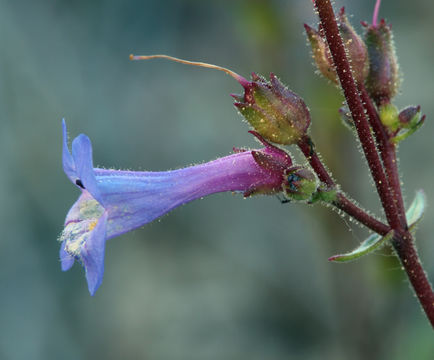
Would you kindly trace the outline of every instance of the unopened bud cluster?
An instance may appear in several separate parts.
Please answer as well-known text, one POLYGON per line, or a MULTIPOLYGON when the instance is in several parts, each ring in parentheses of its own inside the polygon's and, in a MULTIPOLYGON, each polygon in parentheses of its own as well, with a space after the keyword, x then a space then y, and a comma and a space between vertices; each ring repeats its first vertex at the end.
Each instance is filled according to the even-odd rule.
MULTIPOLYGON (((355 32, 342 8, 337 18, 338 27, 354 77, 360 89, 365 88, 369 96, 376 105, 381 122, 388 134, 391 142, 397 143, 416 131, 423 124, 425 117, 420 115, 420 107, 411 106, 400 111, 390 102, 398 92, 401 81, 391 27, 383 19, 370 25, 364 22, 361 24, 366 28, 363 39, 355 32)), ((311 46, 314 60, 319 73, 332 82, 338 85, 338 79, 329 47, 322 28, 316 30, 305 24, 306 34, 311 46)), ((352 115, 347 106, 343 106, 338 112, 345 125, 354 128, 354 123, 352 115)))

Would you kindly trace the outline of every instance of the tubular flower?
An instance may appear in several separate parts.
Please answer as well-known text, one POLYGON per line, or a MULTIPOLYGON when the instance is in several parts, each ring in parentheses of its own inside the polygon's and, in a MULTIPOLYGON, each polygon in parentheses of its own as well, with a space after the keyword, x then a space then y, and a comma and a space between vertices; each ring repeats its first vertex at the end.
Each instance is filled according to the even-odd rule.
POLYGON ((266 142, 259 134, 252 132, 266 147, 259 150, 236 150, 236 153, 210 162, 181 169, 161 172, 145 172, 110 170, 93 167, 91 142, 87 136, 82 134, 75 138, 72 143, 72 152, 68 150, 66 125, 63 121, 63 169, 71 181, 81 190, 81 194, 66 216, 65 227, 59 238, 61 243, 60 254, 62 271, 69 270, 76 259, 84 266, 89 291, 92 296, 103 281, 105 241, 148 223, 181 205, 201 197, 220 192, 242 192, 246 196, 261 193, 267 195, 282 192, 285 173, 292 165, 292 160, 286 152, 266 142))

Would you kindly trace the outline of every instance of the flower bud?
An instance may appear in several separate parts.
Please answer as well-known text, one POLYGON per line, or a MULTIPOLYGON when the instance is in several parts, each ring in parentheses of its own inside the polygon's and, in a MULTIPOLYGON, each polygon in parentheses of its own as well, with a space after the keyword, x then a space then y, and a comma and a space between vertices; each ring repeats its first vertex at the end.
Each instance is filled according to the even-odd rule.
POLYGON ((403 140, 418 130, 423 124, 425 119, 425 115, 421 116, 420 111, 420 106, 409 106, 398 112, 398 109, 393 104, 387 103, 379 106, 379 112, 380 120, 389 133, 392 143, 396 144, 403 140))
POLYGON ((302 136, 305 135, 310 124, 310 115, 307 106, 301 98, 283 85, 274 74, 270 74, 270 81, 267 81, 265 78, 252 73, 252 81, 239 81, 245 90, 244 95, 231 95, 237 100, 234 104, 249 123, 261 136, 270 141, 279 144, 288 145, 297 143, 302 136))
MULTIPOLYGON (((343 42, 347 51, 347 55, 350 62, 353 74, 357 82, 364 82, 369 70, 368 55, 366 47, 363 41, 350 24, 343 8, 342 8, 338 16, 337 23, 343 42)), ((333 64, 333 60, 327 43, 325 38, 320 30, 317 31, 305 24, 305 28, 307 36, 312 48, 313 53, 313 57, 320 73, 325 77, 334 83, 338 85, 338 78, 333 64)))
POLYGON ((399 127, 398 109, 397 109, 395 105, 391 104, 384 104, 379 107, 379 114, 381 122, 385 127, 387 129, 391 132, 392 132, 396 131, 399 127))
POLYGON ((395 132, 391 140, 392 142, 396 144, 403 140, 418 130, 424 123, 425 119, 425 115, 421 115, 420 110, 420 106, 408 106, 399 112, 397 116, 398 122, 398 128, 395 132))
POLYGON ((419 122, 420 118, 420 106, 409 106, 400 111, 398 117, 401 128, 410 128, 419 122))
POLYGON ((390 25, 387 25, 383 18, 378 25, 372 25, 368 26, 365 36, 365 42, 368 50, 369 58, 369 73, 366 82, 367 89, 370 95, 378 105, 382 103, 388 103, 397 93, 400 84, 399 69, 393 40, 393 36, 390 25))
POLYGON ((282 184, 283 192, 285 196, 290 200, 303 201, 310 200, 317 189, 317 181, 316 177, 309 169, 302 167, 297 166, 289 169, 284 172, 284 180, 282 184))
POLYGON ((336 72, 334 68, 333 60, 327 43, 324 37, 317 31, 311 27, 304 23, 305 30, 312 49, 312 56, 319 71, 325 78, 329 80, 333 83, 337 85, 338 84, 338 80, 336 72))

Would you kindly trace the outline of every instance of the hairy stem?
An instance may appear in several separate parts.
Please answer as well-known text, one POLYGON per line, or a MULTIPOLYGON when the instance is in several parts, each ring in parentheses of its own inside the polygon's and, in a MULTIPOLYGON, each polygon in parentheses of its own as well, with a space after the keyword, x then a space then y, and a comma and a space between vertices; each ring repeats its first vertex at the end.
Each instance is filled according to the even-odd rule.
MULTIPOLYGON (((387 180, 370 131, 370 127, 364 113, 364 108, 346 56, 344 45, 340 36, 335 17, 330 0, 315 0, 314 2, 319 14, 320 20, 324 30, 343 91, 354 120, 360 141, 377 188, 388 221, 392 229, 396 230, 394 238, 392 242, 396 252, 407 274, 415 292, 429 320, 434 328, 434 292, 422 267, 414 245, 412 236, 406 228, 406 224, 402 220, 402 215, 398 215, 398 208, 403 208, 402 198, 396 161, 396 153, 394 147, 386 146, 389 141, 383 143, 385 153, 383 161, 389 178, 387 180), (391 187, 397 191, 392 191, 391 187)), ((376 120, 374 115, 372 125, 375 132, 376 120)), ((379 131, 379 142, 383 135, 379 131)))
POLYGON ((388 187, 388 182, 381 163, 368 121, 365 115, 361 99, 346 56, 346 53, 331 4, 329 0, 316 0, 315 3, 318 12, 322 27, 323 27, 337 73, 349 108, 353 118, 361 145, 367 161, 388 222, 393 229, 400 228, 400 223, 396 206, 391 193, 388 187))
POLYGON ((369 122, 373 130, 378 146, 380 154, 387 176, 390 190, 397 208, 398 215, 402 228, 407 229, 407 224, 405 216, 405 209, 403 201, 399 177, 396 154, 396 149, 395 145, 391 143, 389 135, 382 124, 377 111, 364 85, 365 84, 358 84, 358 88, 363 102, 364 107, 368 116, 369 122))
POLYGON ((365 211, 356 205, 350 200, 341 192, 338 192, 337 197, 337 201, 333 204, 338 208, 346 213, 355 219, 359 222, 372 230, 377 233, 383 236, 387 234, 391 229, 390 227, 376 219, 370 215, 365 211))
POLYGON ((407 231, 403 235, 395 237, 393 240, 393 246, 399 258, 403 267, 407 274, 411 284, 425 313, 434 329, 434 293, 419 259, 411 234, 407 231))
POLYGON ((336 184, 323 164, 318 155, 315 149, 315 145, 311 139, 308 135, 304 135, 297 144, 307 160, 308 160, 311 166, 316 173, 320 181, 325 184, 330 188, 335 188, 336 184))
MULTIPOLYGON (((344 193, 338 191, 337 196, 337 200, 332 204, 375 232, 381 235, 385 235, 390 231, 390 227, 384 224, 370 215, 365 211, 359 207, 352 201, 347 198, 344 193)), ((323 164, 316 151, 313 143, 309 136, 305 135, 298 143, 300 149, 308 161, 322 183, 326 184, 328 188, 332 189, 336 188, 336 184, 323 164)))

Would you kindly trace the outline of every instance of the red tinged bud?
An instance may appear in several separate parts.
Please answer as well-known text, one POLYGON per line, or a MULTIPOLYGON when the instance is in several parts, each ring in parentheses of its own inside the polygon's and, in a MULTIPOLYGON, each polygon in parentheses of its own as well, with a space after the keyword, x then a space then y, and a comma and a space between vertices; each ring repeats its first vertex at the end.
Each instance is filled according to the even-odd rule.
POLYGON ((393 143, 398 143, 406 138, 415 132, 424 124, 426 116, 421 114, 420 110, 420 106, 408 106, 399 112, 398 117, 399 126, 399 130, 395 134, 393 138, 391 139, 393 143))
POLYGON ((403 128, 408 128, 414 125, 419 122, 420 118, 420 106, 409 106, 400 111, 400 112, 398 116, 399 120, 399 122, 403 128))
POLYGON ((368 52, 365 44, 361 37, 357 34, 348 20, 343 7, 338 16, 338 27, 344 44, 347 51, 347 55, 349 60, 354 78, 359 83, 363 83, 365 80, 369 72, 368 52))
POLYGON ((397 60, 391 27, 385 23, 383 18, 378 25, 372 25, 368 26, 365 35, 365 42, 368 50, 369 60, 369 73, 366 82, 367 89, 370 95, 378 105, 385 103, 389 103, 392 98, 397 94, 400 83, 399 70, 399 66, 397 60))

